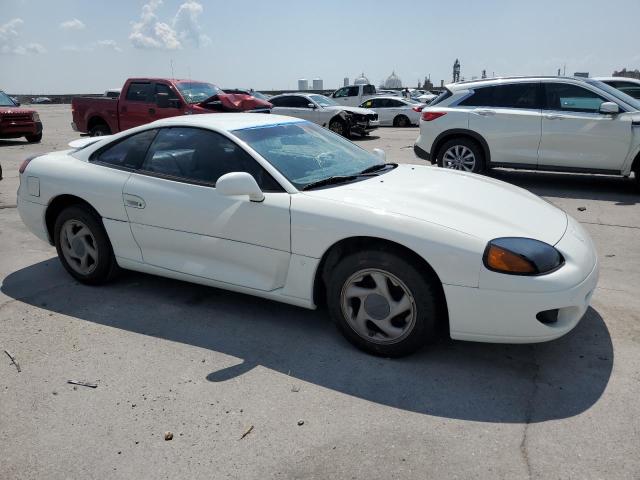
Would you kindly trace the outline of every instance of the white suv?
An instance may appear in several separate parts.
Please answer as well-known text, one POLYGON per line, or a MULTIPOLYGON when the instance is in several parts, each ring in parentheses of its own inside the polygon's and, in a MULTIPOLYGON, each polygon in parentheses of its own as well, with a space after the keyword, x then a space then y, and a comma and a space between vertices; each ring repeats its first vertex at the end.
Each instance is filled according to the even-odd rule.
POLYGON ((550 77, 520 77, 453 83, 429 106, 423 109, 420 122, 420 134, 414 147, 416 155, 440 166, 479 173, 490 167, 503 167, 558 171, 599 173, 629 176, 634 171, 637 181, 640 177, 640 102, 617 89, 593 79, 550 77))

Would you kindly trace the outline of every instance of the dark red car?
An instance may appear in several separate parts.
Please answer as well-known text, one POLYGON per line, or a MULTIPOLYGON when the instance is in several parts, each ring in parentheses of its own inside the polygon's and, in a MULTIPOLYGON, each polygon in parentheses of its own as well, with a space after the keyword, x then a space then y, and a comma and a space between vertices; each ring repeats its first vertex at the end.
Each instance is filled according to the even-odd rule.
POLYGON ((26 137, 28 142, 40 142, 43 130, 39 115, 36 111, 30 109, 20 108, 19 104, 15 102, 4 92, 0 90, 0 138, 7 139, 26 137))
POLYGON ((211 83, 196 81, 159 78, 133 78, 126 81, 119 98, 91 97, 77 97, 72 100, 73 129, 80 132, 88 133, 92 136, 107 135, 115 133, 160 119, 180 115, 222 112, 240 112, 252 111, 269 112, 272 106, 269 102, 244 94, 228 94, 211 83))

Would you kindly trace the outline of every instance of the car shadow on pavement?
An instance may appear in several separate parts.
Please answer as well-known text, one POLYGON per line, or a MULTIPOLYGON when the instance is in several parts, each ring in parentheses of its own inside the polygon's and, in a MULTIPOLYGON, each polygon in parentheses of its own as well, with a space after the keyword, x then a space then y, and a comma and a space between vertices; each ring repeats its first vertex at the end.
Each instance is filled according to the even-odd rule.
POLYGON ((14 146, 21 145, 30 145, 28 144, 30 143, 25 140, 0 140, 0 147, 14 146))
POLYGON ((88 287, 72 281, 55 257, 12 273, 3 280, 1 291, 16 300, 44 309, 98 324, 194 346, 236 357, 243 361, 238 365, 209 373, 206 379, 214 383, 229 380, 260 365, 322 387, 378 404, 427 415, 484 422, 529 423, 571 417, 585 411, 595 404, 604 392, 612 371, 614 355, 611 339, 605 323, 597 311, 591 308, 573 332, 556 341, 534 345, 512 345, 484 344, 443 340, 407 358, 393 360, 368 356, 348 344, 333 326, 324 310, 311 311, 253 297, 153 276, 128 272, 111 284, 100 287, 88 287))
POLYGON ((524 188, 540 196, 593 200, 599 200, 616 202, 616 205, 634 205, 640 203, 640 192, 636 184, 635 179, 612 176, 583 174, 570 174, 498 169, 494 169, 489 172, 489 176, 524 188))

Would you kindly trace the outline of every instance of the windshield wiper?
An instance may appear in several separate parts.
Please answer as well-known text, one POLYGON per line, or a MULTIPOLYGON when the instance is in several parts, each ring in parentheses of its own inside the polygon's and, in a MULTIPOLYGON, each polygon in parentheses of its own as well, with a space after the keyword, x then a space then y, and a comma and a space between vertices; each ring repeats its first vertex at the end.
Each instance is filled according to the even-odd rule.
POLYGON ((309 190, 313 188, 334 184, 342 183, 350 181, 357 179, 360 175, 336 175, 338 176, 333 176, 320 180, 310 183, 304 186, 301 190, 309 190))
POLYGON ((363 175, 379 171, 390 166, 395 169, 398 165, 397 163, 384 163, 382 164, 376 164, 369 167, 359 172, 359 175, 363 175))

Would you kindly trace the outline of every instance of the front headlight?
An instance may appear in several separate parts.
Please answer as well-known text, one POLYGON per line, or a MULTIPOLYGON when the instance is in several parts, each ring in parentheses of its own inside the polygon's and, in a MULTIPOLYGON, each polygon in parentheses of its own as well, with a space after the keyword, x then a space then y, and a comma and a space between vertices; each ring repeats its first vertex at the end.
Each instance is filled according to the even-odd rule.
POLYGON ((488 243, 483 256, 483 262, 486 268, 496 272, 515 275, 539 275, 549 273, 561 267, 564 263, 564 258, 553 246, 534 239, 513 237, 505 237, 492 240, 488 243))
POLYGON ((32 115, 32 120, 35 122, 39 122, 40 120, 39 114, 37 112, 33 112, 32 115))

